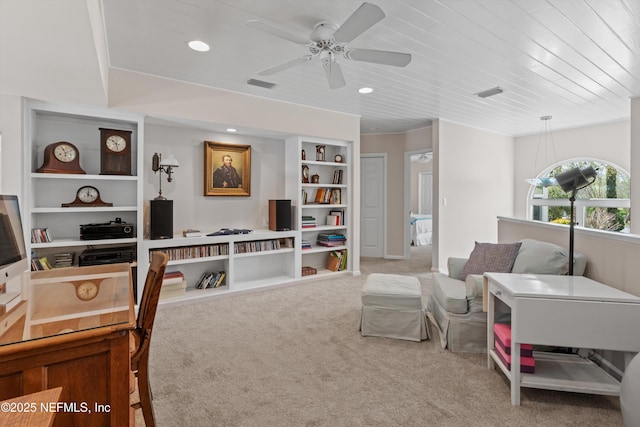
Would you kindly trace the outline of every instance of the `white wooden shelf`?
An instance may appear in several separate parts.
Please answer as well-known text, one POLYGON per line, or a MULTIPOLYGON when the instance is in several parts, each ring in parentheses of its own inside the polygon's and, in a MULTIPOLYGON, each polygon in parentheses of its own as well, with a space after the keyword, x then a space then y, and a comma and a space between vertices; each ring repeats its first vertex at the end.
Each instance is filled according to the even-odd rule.
POLYGON ((36 179, 50 179, 73 180, 93 180, 100 181, 98 180, 107 181, 138 181, 138 176, 110 175, 82 174, 65 174, 43 173, 31 172, 31 178, 36 179))
POLYGON ((135 212, 138 210, 137 206, 114 206, 110 207, 42 207, 32 208, 31 211, 32 214, 40 214, 63 213, 85 213, 108 212, 135 212))
MULTIPOLYGON (((577 355, 542 352, 534 352, 535 364, 535 373, 520 373, 520 386, 524 387, 583 393, 618 396, 620 391, 620 382, 607 373, 593 362, 577 355)), ((510 381, 511 372, 498 356, 495 350, 491 350, 490 354, 497 365, 510 381)))
POLYGON ((120 245, 136 243, 138 239, 134 238, 111 239, 91 240, 82 240, 70 238, 68 239, 56 239, 52 242, 40 243, 31 243, 31 248, 35 249, 52 248, 67 247, 90 246, 99 246, 117 244, 122 244, 120 245))

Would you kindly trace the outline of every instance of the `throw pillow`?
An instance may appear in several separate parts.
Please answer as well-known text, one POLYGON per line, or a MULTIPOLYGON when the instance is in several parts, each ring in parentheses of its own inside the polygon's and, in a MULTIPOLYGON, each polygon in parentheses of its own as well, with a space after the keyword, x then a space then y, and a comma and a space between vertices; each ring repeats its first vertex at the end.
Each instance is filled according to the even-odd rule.
POLYGON ((547 242, 530 239, 523 239, 517 260, 514 263, 512 273, 539 274, 544 274, 563 275, 567 274, 569 266, 569 259, 568 250, 560 246, 547 242))
POLYGON ((507 273, 511 271, 521 245, 521 242, 506 244, 501 244, 483 243, 475 242, 475 246, 470 256, 463 269, 460 280, 464 280, 470 274, 483 274, 486 272, 502 272, 507 273))

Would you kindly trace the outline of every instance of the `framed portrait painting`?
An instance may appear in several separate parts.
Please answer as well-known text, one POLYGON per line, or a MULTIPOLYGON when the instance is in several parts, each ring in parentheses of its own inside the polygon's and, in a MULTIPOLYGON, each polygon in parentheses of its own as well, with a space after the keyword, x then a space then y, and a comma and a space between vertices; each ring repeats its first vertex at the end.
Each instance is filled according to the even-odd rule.
POLYGON ((205 156, 204 196, 250 196, 251 172, 251 146, 206 141, 204 142, 205 156))

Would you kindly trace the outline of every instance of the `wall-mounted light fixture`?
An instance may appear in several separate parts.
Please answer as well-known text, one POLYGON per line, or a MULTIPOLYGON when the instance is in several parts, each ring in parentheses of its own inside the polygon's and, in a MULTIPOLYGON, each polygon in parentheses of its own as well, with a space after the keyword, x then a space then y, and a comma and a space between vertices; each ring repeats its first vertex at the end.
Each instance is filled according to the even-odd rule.
POLYGON ((162 172, 167 173, 167 182, 172 182, 173 178, 172 179, 173 168, 179 167, 179 163, 175 157, 171 154, 167 155, 164 159, 161 153, 154 153, 152 160, 152 170, 156 173, 160 172, 159 175, 159 195, 153 200, 167 200, 162 194, 162 188, 161 184, 162 180, 162 172))

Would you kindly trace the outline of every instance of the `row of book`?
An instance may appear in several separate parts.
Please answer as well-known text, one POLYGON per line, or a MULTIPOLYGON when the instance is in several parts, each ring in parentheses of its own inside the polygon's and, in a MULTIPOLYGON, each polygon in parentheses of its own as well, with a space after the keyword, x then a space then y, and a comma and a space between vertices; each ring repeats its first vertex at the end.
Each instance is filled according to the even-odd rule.
POLYGON ((326 225, 344 225, 344 211, 342 210, 331 210, 330 209, 328 217, 327 215, 326 225))
POLYGON ((47 258, 43 257, 39 258, 33 257, 31 260, 31 271, 51 270, 53 267, 49 262, 47 258))
POLYGON ((341 204, 341 189, 337 188, 318 188, 314 199, 314 203, 325 204, 341 204))
POLYGON ((335 169, 333 175, 332 180, 332 184, 342 184, 343 182, 343 170, 341 169, 335 169))
POLYGON ((336 246, 342 246, 346 243, 346 238, 343 234, 337 233, 318 233, 317 238, 317 244, 323 246, 331 247, 336 246))
POLYGON ((33 228, 31 231, 31 243, 47 243, 52 242, 52 237, 48 229, 49 228, 33 228))
POLYGON ((346 269, 347 263, 347 249, 342 250, 329 252, 329 256, 328 257, 326 266, 328 270, 333 271, 342 271, 346 269))
POLYGON ((272 239, 268 240, 256 241, 236 242, 234 245, 234 253, 246 253, 276 250, 283 248, 293 248, 293 238, 283 238, 281 239, 272 239))
POLYGON ((226 275, 226 271, 220 271, 216 272, 205 272, 201 277, 196 285, 196 289, 200 289, 217 288, 223 286, 226 275))
POLYGON ((312 228, 317 226, 316 218, 314 216, 308 215, 303 215, 301 221, 301 227, 304 228, 312 228))
POLYGON ((164 274, 162 285, 160 293, 160 299, 164 299, 169 298, 180 296, 185 294, 186 292, 187 283, 183 273, 180 271, 171 271, 164 274))
MULTIPOLYGON (((179 260, 197 258, 216 256, 227 255, 229 254, 229 249, 228 244, 224 243, 219 244, 205 245, 160 249, 154 249, 154 251, 160 251, 169 255, 169 260, 179 260)), ((151 259, 151 252, 150 257, 151 259)))

